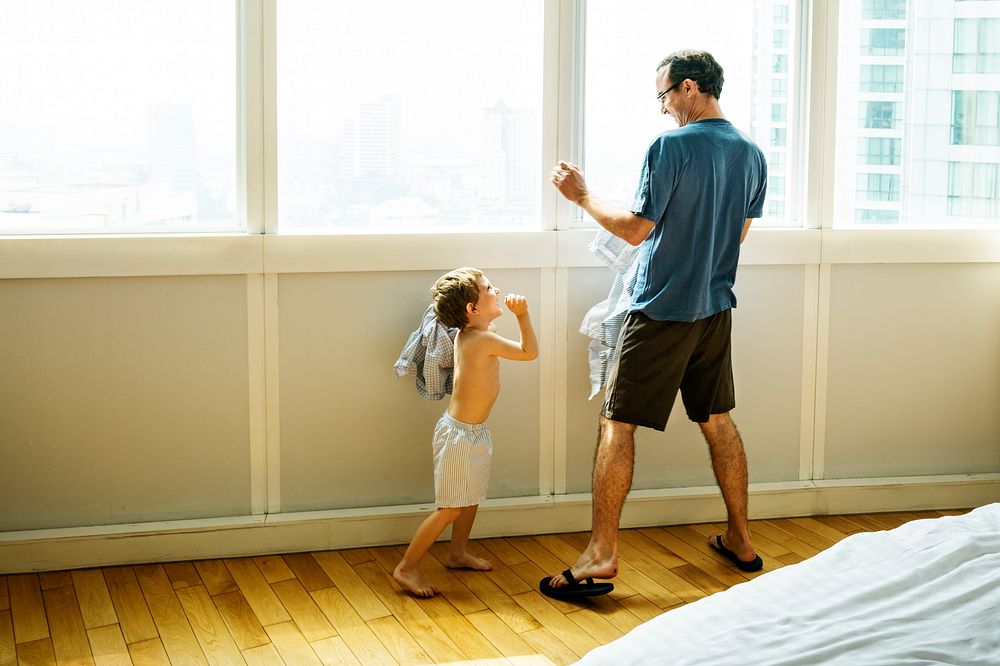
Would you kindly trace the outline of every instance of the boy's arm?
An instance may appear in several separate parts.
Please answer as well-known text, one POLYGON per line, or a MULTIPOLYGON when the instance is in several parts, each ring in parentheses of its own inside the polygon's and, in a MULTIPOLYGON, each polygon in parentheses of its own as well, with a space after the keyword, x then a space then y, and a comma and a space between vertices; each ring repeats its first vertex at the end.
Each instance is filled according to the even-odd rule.
POLYGON ((486 352, 511 360, 518 360, 529 361, 535 359, 538 354, 537 340, 532 326, 524 297, 511 294, 506 297, 505 302, 509 310, 516 316, 520 333, 520 340, 517 342, 510 340, 491 332, 484 335, 487 346, 486 352))

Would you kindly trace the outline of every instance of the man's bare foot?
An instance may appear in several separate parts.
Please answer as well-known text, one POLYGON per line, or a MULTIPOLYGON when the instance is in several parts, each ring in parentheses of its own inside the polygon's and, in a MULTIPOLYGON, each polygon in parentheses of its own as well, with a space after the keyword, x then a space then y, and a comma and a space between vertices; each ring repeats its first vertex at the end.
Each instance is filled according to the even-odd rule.
POLYGON ((394 569, 392 576, 395 581, 406 591, 415 596, 423 598, 428 598, 434 596, 436 590, 423 576, 419 570, 409 571, 402 570, 402 563, 394 569))
MULTIPOLYGON (((577 561, 570 570, 576 582, 583 581, 588 578, 605 579, 613 578, 617 573, 617 555, 605 560, 596 560, 586 553, 581 554, 577 561)), ((553 576, 549 583, 550 587, 557 588, 570 584, 561 573, 553 576)))
POLYGON ((464 569, 469 569, 479 571, 491 571, 493 567, 492 563, 488 560, 476 557, 467 552, 459 554, 449 554, 444 566, 449 568, 464 569))

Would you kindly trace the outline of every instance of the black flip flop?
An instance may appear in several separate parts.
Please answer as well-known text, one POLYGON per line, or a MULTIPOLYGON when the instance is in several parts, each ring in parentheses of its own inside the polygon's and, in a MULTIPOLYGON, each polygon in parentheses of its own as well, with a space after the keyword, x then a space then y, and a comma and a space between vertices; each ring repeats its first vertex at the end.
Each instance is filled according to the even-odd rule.
POLYGON ((752 572, 759 571, 763 566, 763 561, 759 555, 755 556, 754 560, 746 561, 739 559, 737 555, 722 544, 721 535, 715 535, 714 539, 709 542, 710 546, 715 550, 730 560, 741 570, 747 572, 752 572))
POLYGON ((553 577, 549 576, 542 579, 539 584, 539 590, 548 597, 566 601, 576 600, 585 597, 603 595, 613 591, 614 585, 610 583, 595 583, 592 577, 586 579, 586 582, 579 582, 573 577, 570 568, 561 573, 567 581, 567 585, 556 587, 552 587, 550 583, 553 577))

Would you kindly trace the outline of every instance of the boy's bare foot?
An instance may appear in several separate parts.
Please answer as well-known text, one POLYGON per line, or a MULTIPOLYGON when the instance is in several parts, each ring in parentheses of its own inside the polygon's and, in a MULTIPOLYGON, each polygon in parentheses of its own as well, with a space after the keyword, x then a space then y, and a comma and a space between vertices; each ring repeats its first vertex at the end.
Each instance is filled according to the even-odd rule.
POLYGON ((411 571, 403 571, 400 564, 394 570, 392 576, 395 581, 406 591, 415 596, 423 598, 428 598, 434 596, 436 590, 423 576, 419 570, 411 571))
POLYGON ((467 552, 457 555, 451 554, 450 553, 444 565, 449 568, 468 569, 479 571, 491 571, 493 567, 492 563, 488 560, 476 557, 467 552))

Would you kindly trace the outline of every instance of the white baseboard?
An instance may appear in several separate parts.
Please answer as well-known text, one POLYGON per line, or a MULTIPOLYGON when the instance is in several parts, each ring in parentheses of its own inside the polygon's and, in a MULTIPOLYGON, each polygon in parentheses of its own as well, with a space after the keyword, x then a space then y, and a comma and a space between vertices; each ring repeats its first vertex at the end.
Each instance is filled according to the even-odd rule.
MULTIPOLYGON (((420 522, 434 509, 429 505, 398 506, 75 528, 36 530, 0 533, 0 573, 56 570, 120 564, 160 562, 285 553, 407 543, 420 522)), ((971 508, 1000 501, 1000 474, 831 480, 751 484, 750 489, 750 519, 796 516, 933 509, 971 508)), ((473 536, 482 537, 586 531, 591 527, 591 494, 574 494, 489 500, 480 507, 473 536)), ((724 521, 725 508, 716 487, 633 491, 623 510, 622 527, 630 527, 724 521)))

